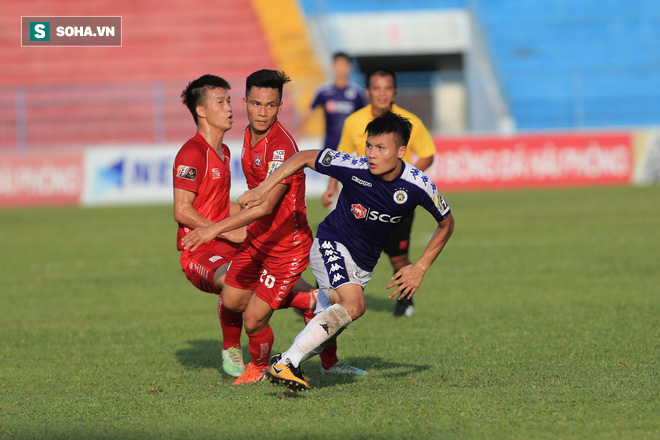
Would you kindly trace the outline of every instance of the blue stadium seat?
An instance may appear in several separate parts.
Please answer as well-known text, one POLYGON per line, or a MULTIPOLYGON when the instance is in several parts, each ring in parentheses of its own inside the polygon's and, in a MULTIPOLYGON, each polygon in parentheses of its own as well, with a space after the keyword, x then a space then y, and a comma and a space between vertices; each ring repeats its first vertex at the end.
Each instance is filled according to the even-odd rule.
POLYGON ((638 0, 633 3, 622 0, 556 0, 552 2, 540 2, 532 0, 475 0, 468 3, 482 30, 500 84, 519 128, 526 129, 565 127, 597 127, 660 124, 660 11, 655 0, 638 0))
POLYGON ((299 0, 305 14, 310 15, 334 13, 378 12, 387 11, 406 11, 432 9, 453 9, 457 8, 466 9, 466 0, 418 0, 414 1, 406 0, 363 0, 359 1, 351 0, 333 0, 329 1, 309 0, 299 0))

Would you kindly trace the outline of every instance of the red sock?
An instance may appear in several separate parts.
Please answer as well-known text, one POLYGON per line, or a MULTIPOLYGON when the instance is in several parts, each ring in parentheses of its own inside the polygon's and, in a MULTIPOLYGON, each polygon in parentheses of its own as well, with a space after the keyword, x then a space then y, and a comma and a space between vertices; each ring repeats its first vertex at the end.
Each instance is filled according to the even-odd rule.
POLYGON ((270 325, 264 330, 255 334, 248 334, 249 340, 249 349, 251 356, 251 364, 255 366, 263 367, 268 365, 271 349, 274 342, 274 334, 270 325))
MULTIPOLYGON (((327 370, 338 362, 337 349, 337 344, 335 339, 330 346, 328 346, 319 354, 323 368, 327 370)), ((302 311, 302 313, 306 326, 315 316, 313 312, 309 310, 302 311)))
POLYGON ((240 340, 243 324, 243 317, 242 313, 230 311, 222 306, 222 296, 220 295, 218 299, 218 314, 222 330, 222 335, 223 339, 222 344, 224 350, 230 347, 238 347, 240 344, 240 340))
POLYGON ((329 369, 338 362, 337 349, 337 343, 335 338, 332 344, 324 348, 324 350, 319 354, 321 361, 322 365, 325 370, 329 369))
POLYGON ((310 309, 315 306, 314 295, 310 292, 290 292, 290 298, 289 307, 292 307, 304 310, 310 309))

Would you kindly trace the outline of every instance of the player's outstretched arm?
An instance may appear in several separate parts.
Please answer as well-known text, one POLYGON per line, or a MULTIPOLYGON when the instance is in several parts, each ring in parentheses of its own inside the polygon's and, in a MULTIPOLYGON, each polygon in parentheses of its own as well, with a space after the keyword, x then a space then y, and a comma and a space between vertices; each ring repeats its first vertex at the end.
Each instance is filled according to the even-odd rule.
MULTIPOLYGON (((231 231, 224 232, 221 236, 225 239, 231 242, 238 243, 242 243, 246 237, 247 233, 247 225, 242 227, 238 228, 231 231)), ((230 201, 230 215, 233 215, 239 212, 242 208, 236 203, 230 201)))
POLYGON ((271 214, 280 201, 289 186, 282 184, 269 194, 264 203, 255 209, 247 210, 243 209, 219 222, 205 227, 195 229, 184 237, 181 240, 184 249, 196 250, 201 244, 208 242, 219 236, 226 237, 229 232, 246 226, 258 219, 264 216, 271 214))
POLYGON ((443 249, 452 234, 454 227, 454 220, 452 214, 450 213, 443 221, 438 223, 438 226, 434 232, 425 250, 416 263, 404 267, 395 273, 392 278, 392 282, 386 286, 386 290, 398 285, 397 289, 389 295, 389 299, 400 293, 399 299, 410 298, 413 296, 421 284, 425 273, 443 249))
POLYGON ((262 204, 267 198, 272 189, 285 179, 291 176, 304 167, 315 169, 315 161, 322 150, 305 150, 297 153, 284 162, 270 175, 255 188, 246 192, 239 197, 238 202, 241 206, 248 209, 252 209, 262 204))

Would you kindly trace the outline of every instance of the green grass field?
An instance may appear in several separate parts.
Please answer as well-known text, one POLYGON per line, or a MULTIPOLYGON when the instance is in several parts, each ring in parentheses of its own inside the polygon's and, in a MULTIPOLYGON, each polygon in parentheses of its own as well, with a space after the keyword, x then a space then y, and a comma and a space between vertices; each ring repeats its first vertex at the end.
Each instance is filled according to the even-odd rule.
MULTIPOLYGON (((5 209, 0 212, 0 439, 136 438, 309 439, 451 438, 456 439, 622 439, 660 439, 660 187, 620 187, 446 194, 456 220, 455 234, 424 280, 413 319, 394 319, 384 286, 390 275, 389 263, 383 259, 366 291, 368 312, 340 336, 340 358, 369 371, 369 377, 321 377, 317 358, 303 365, 314 389, 297 395, 265 383, 235 387, 222 372, 215 296, 195 291, 179 269, 171 207, 5 209)), ((287 309, 274 314, 275 350, 286 349, 302 326, 302 319, 287 309)), ((419 256, 434 227, 429 214, 417 211, 412 256, 419 256)), ((318 201, 310 200, 310 222, 314 228, 325 214, 318 201)))

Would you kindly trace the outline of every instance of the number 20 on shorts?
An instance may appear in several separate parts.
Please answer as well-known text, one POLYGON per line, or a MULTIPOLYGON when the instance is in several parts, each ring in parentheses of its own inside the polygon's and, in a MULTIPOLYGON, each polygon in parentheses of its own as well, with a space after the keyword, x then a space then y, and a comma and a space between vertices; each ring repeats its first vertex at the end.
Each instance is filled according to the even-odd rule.
POLYGON ((268 288, 273 288, 274 285, 276 280, 274 276, 268 274, 266 269, 264 269, 260 277, 260 282, 266 286, 268 288))

